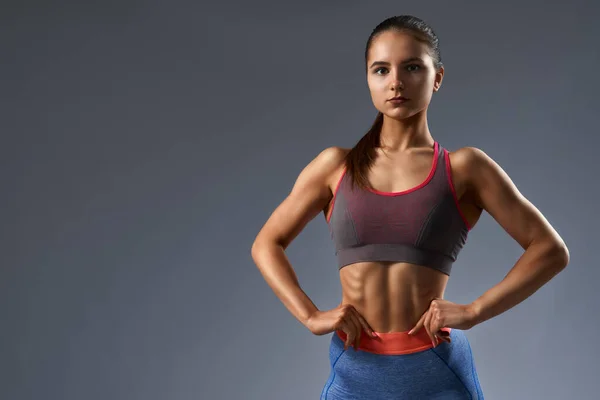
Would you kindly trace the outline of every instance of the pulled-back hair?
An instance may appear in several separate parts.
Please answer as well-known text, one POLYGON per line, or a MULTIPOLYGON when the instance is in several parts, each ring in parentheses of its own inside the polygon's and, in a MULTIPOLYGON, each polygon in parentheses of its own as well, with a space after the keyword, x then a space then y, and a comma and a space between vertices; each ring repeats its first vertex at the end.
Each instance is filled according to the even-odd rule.
MULTIPOLYGON (((432 28, 422 20, 416 17, 408 15, 401 15, 388 18, 377 25, 370 35, 366 44, 365 53, 365 69, 368 70, 367 64, 369 51, 374 40, 378 36, 382 33, 393 30, 410 34, 416 39, 427 44, 429 48, 429 53, 433 60, 435 68, 438 69, 443 66, 440 53, 438 39, 432 28)), ((383 122, 383 114, 379 111, 374 122, 368 131, 357 143, 346 156, 345 165, 352 178, 352 186, 357 185, 360 187, 365 188, 369 185, 366 174, 374 162, 377 148, 381 146, 380 135, 383 122)))

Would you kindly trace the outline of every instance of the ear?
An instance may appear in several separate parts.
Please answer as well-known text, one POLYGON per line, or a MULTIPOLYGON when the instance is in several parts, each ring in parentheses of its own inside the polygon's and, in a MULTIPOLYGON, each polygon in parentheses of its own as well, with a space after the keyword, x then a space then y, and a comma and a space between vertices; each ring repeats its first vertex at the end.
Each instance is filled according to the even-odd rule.
POLYGON ((440 67, 440 69, 436 72, 433 90, 436 92, 440 89, 443 80, 444 72, 444 67, 440 67))

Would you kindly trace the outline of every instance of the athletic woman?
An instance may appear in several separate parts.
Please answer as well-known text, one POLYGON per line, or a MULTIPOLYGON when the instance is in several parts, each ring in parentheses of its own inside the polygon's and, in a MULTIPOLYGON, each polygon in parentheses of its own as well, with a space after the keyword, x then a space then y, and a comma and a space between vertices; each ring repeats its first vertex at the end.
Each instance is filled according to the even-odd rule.
POLYGON ((315 335, 331 334, 329 353, 331 371, 321 393, 321 399, 333 400, 408 399, 484 399, 473 358, 465 331, 512 308, 533 294, 568 264, 569 254, 565 243, 541 213, 521 194, 501 167, 481 150, 469 146, 449 152, 433 138, 428 127, 427 112, 432 96, 440 90, 444 73, 437 37, 431 28, 413 15, 388 18, 377 26, 368 39, 365 54, 366 77, 373 104, 379 112, 371 128, 352 149, 329 147, 316 156, 300 173, 289 195, 274 211, 258 234, 252 247, 252 256, 265 280, 290 312, 315 335), (484 209, 489 213, 511 237, 523 247, 524 253, 503 280, 469 304, 458 304, 443 298, 453 264, 484 209), (334 243, 343 295, 339 306, 330 310, 319 310, 301 288, 284 249, 318 213, 323 213, 334 243))

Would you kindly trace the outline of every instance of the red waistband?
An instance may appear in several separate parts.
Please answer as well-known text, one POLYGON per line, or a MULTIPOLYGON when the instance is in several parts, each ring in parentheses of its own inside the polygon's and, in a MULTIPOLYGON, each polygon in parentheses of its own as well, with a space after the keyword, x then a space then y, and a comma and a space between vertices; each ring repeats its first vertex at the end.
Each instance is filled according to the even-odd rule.
MULTIPOLYGON (((426 330, 423 328, 413 335, 408 335, 408 331, 400 332, 374 332, 379 337, 375 338, 370 337, 364 331, 362 331, 358 349, 373 353, 393 355, 408 354, 433 348, 434 346, 426 330)), ((343 342, 347 336, 343 331, 337 330, 335 331, 343 342)), ((452 328, 442 328, 441 330, 450 333, 452 328)), ((437 343, 441 343, 440 338, 437 343)))

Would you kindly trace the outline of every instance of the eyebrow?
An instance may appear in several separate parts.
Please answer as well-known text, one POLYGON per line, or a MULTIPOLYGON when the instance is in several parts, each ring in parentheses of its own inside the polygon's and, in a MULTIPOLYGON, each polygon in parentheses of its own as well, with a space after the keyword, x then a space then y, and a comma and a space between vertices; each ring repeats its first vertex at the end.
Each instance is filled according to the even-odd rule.
MULTIPOLYGON (((371 68, 375 66, 387 66, 392 65, 388 62, 382 61, 376 61, 372 63, 369 68, 371 68)), ((421 58, 417 57, 412 57, 403 61, 402 60, 402 64, 407 64, 407 63, 415 61, 424 62, 421 58)))

